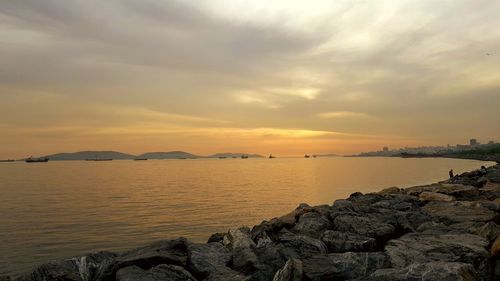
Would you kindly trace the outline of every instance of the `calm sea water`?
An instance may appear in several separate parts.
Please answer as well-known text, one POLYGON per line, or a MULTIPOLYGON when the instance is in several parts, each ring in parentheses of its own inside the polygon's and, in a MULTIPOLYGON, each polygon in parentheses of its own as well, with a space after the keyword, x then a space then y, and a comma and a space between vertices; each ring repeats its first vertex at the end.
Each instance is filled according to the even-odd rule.
POLYGON ((266 219, 285 214, 302 202, 312 204, 331 204, 335 199, 344 198, 356 191, 368 192, 391 186, 402 187, 435 182, 447 178, 448 170, 453 168, 457 173, 475 169, 491 163, 469 160, 440 159, 360 158, 338 158, 223 159, 121 161, 101 162, 69 161, 29 164, 20 162, 12 163, 0 163, 0 274, 16 274, 42 262, 102 250, 118 251, 146 244, 154 240, 167 239, 183 236, 196 241, 206 241, 210 234, 224 231, 242 225, 254 225, 266 219))

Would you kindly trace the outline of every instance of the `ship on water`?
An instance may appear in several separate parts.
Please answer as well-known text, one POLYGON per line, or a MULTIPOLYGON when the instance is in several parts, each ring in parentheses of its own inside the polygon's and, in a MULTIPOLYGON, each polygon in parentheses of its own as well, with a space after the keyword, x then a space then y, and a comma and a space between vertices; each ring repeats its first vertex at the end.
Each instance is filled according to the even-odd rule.
POLYGON ((276 158, 276 156, 273 156, 271 153, 269 156, 269 160, 270 159, 276 158))
POLYGON ((49 158, 34 158, 31 156, 24 161, 27 163, 37 163, 48 162, 49 160, 49 158))
POLYGON ((248 159, 249 156, 247 155, 241 155, 241 158, 244 159, 248 159))

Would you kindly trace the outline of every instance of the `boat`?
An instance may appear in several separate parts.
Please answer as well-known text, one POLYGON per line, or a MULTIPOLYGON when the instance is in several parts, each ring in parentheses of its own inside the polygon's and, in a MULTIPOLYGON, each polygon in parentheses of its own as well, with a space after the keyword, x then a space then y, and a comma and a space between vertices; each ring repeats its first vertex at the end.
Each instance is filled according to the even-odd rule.
POLYGON ((244 159, 248 159, 248 155, 241 155, 241 158, 244 159))
POLYGON ((305 153, 304 158, 310 158, 310 155, 306 154, 305 153))
POLYGON ((114 159, 110 159, 109 157, 109 159, 105 158, 107 159, 103 158, 102 159, 100 158, 96 158, 94 159, 86 159, 86 161, 111 161, 114 159))
POLYGON ((226 159, 228 157, 224 156, 221 156, 217 158, 221 159, 226 159))
POLYGON ((270 159, 277 158, 271 154, 269 155, 269 159, 270 159))
POLYGON ((0 162, 13 162, 16 160, 10 159, 4 159, 0 160, 0 162))
POLYGON ((25 160, 26 163, 37 163, 48 162, 49 160, 49 158, 36 158, 30 157, 25 160))
POLYGON ((136 158, 132 160, 136 161, 144 161, 149 159, 146 158, 136 158))

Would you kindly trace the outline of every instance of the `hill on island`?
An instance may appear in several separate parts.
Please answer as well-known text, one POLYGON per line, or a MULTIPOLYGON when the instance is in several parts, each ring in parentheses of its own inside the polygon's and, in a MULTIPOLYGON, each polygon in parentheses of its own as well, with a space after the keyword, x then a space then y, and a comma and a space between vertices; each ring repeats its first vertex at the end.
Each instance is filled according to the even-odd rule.
POLYGON ((242 155, 246 155, 250 158, 260 158, 264 156, 257 154, 235 153, 218 153, 206 157, 209 158, 215 158, 224 157, 229 158, 236 157, 238 158, 242 156, 242 155))
POLYGON ((130 159, 134 159, 135 157, 134 155, 113 151, 79 151, 81 152, 67 153, 60 153, 44 156, 44 158, 48 158, 51 160, 75 160, 96 159, 111 159, 115 160, 130 159))
POLYGON ((148 152, 137 156, 137 158, 154 159, 174 159, 185 158, 190 159, 197 158, 201 158, 204 156, 200 156, 192 154, 187 152, 181 151, 171 151, 169 152, 148 152))

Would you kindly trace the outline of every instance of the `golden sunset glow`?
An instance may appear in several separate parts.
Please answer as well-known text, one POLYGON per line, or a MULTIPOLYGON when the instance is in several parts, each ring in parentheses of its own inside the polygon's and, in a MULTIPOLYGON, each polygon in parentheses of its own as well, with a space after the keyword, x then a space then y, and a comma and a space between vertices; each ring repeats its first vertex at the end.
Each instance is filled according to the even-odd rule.
POLYGON ((440 145, 463 143, 472 137, 487 141, 500 141, 500 19, 500 2, 461 0, 435 2, 426 0, 341 1, 245 1, 241 0, 187 1, 54 1, 23 0, 3 2, 0 6, 0 158, 21 157, 66 151, 91 150, 115 150, 133 153, 152 151, 184 150, 200 154, 220 152, 238 152, 287 155, 301 155, 305 153, 328 153, 349 154, 389 146, 393 148, 416 145, 440 145))

